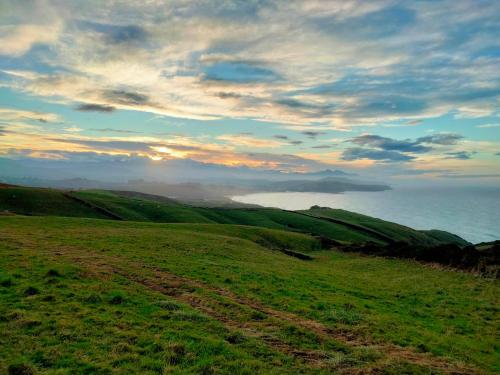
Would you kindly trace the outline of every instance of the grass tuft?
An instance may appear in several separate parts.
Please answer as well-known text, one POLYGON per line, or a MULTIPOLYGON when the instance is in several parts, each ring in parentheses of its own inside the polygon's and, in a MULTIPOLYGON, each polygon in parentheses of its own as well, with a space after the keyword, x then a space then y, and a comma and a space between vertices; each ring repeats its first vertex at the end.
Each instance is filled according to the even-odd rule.
POLYGON ((118 305, 122 304, 125 300, 125 298, 122 292, 112 292, 109 296, 108 302, 113 305, 118 305))
POLYGON ((6 279, 5 279, 1 281, 0 280, 0 285, 3 287, 9 287, 13 285, 12 279, 8 278, 6 279))
POLYGON ((30 286, 24 290, 24 295, 27 296, 31 296, 36 295, 40 293, 38 289, 36 287, 30 286))
POLYGON ((60 277, 61 275, 58 271, 54 269, 50 269, 46 274, 46 277, 60 277))

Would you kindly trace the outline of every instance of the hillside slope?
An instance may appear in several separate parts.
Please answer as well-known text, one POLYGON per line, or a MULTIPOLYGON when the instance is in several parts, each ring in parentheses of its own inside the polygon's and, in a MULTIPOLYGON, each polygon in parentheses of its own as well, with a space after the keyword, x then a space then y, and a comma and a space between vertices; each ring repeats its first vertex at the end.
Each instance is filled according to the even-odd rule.
POLYGON ((299 211, 315 217, 321 218, 332 219, 355 225, 362 228, 367 229, 393 241, 403 241, 416 244, 432 246, 437 242, 446 243, 455 243, 462 246, 470 244, 458 236, 444 231, 436 230, 416 230, 399 224, 360 214, 340 209, 333 209, 314 206, 307 210, 299 211))
POLYGON ((313 261, 297 260, 274 249, 284 245, 305 253, 314 247, 315 240, 302 234, 249 227, 207 224, 167 224, 79 218, 7 216, 0 219, 0 373, 30 369, 42 374, 64 373, 219 374, 317 374, 350 373, 408 374, 451 373, 459 374, 494 373, 499 370, 495 331, 499 318, 497 303, 498 282, 459 272, 440 270, 409 261, 359 256, 333 251, 315 251, 313 261))
POLYGON ((298 212, 267 208, 206 208, 189 206, 161 197, 129 192, 95 191, 68 191, 10 186, 2 186, 0 190, 0 211, 7 211, 19 214, 87 217, 134 221, 144 221, 182 223, 202 223, 248 225, 306 233, 345 243, 360 243, 371 241, 382 244, 394 241, 403 241, 418 245, 433 246, 452 241, 460 246, 468 243, 457 236, 436 231, 426 233, 392 223, 345 211, 335 210, 313 210, 298 212))

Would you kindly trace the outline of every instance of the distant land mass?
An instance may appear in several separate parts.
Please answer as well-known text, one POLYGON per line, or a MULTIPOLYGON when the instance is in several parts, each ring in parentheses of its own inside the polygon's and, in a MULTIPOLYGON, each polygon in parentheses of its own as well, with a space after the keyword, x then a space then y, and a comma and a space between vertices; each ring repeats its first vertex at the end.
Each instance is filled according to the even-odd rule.
MULTIPOLYGON (((310 174, 300 174, 302 179, 280 180, 252 179, 236 179, 230 182, 223 179, 220 183, 190 181, 175 183, 158 182, 139 179, 130 180, 126 182, 106 182, 81 178, 76 178, 56 180, 33 178, 4 178, 0 180, 6 183, 19 184, 36 187, 47 187, 67 189, 103 189, 135 191, 149 194, 153 194, 175 199, 188 203, 204 203, 214 205, 220 204, 243 205, 235 203, 231 200, 231 196, 265 192, 305 192, 338 193, 350 191, 360 191, 371 192, 382 191, 391 189, 389 185, 378 184, 339 177, 331 177, 316 178, 318 174, 313 174, 310 179, 304 179, 310 174)), ((317 172, 322 175, 350 175, 340 171, 328 171, 317 172)))

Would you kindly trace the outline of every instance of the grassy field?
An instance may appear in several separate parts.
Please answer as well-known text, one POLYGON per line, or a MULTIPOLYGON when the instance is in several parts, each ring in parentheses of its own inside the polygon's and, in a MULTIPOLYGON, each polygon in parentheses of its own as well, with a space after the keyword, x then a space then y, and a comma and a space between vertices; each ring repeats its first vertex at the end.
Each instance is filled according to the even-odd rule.
POLYGON ((296 212, 267 208, 205 208, 189 206, 161 197, 144 198, 106 191, 89 191, 67 192, 51 189, 45 189, 11 186, 0 186, 0 210, 20 214, 102 218, 135 221, 145 221, 175 223, 202 223, 246 225, 300 232, 324 237, 346 243, 360 243, 368 241, 383 243, 390 241, 399 240, 418 245, 435 245, 445 242, 452 242, 462 245, 467 242, 449 233, 438 231, 419 231, 397 224, 342 210, 312 210, 296 212))
POLYGON ((410 261, 369 257, 318 249, 317 239, 302 234, 237 225, 197 224, 168 224, 80 218, 6 216, 0 219, 0 374, 26 366, 44 374, 166 374, 345 373, 370 372, 391 374, 472 373, 494 373, 500 371, 497 329, 499 321, 498 282, 455 271, 434 268, 410 261), (283 247, 312 255, 314 259, 306 262, 279 252, 283 247))

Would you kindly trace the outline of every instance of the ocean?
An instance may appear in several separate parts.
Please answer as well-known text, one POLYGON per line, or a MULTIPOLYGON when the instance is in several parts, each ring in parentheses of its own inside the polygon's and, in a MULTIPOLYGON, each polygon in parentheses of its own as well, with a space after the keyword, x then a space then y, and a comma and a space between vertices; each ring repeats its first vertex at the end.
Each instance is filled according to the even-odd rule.
POLYGON ((314 205, 343 209, 364 214, 405 225, 417 229, 440 229, 456 234, 473 243, 500 240, 500 188, 494 187, 460 188, 440 187, 418 188, 401 187, 381 192, 348 192, 340 194, 292 192, 274 193, 259 193, 232 197, 233 201, 291 210, 297 210, 306 209, 314 205))

